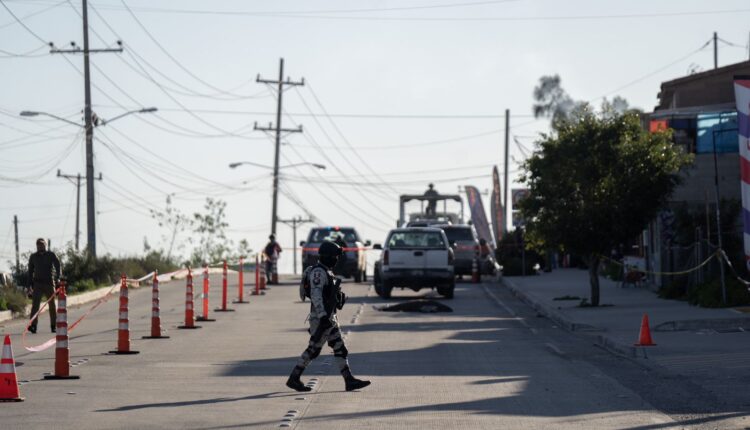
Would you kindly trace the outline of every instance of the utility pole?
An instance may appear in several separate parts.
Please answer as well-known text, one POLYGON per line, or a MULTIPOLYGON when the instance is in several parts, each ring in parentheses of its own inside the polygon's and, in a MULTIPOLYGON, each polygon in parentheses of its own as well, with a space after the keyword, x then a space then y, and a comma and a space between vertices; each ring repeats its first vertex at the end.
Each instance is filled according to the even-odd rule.
POLYGON ((282 99, 284 86, 300 86, 304 85, 304 77, 298 82, 292 82, 288 76, 284 82, 284 59, 280 58, 279 75, 278 80, 273 80, 261 79, 260 74, 256 77, 256 82, 261 83, 277 85, 277 104, 276 123, 274 128, 271 123, 266 127, 258 127, 257 122, 254 125, 254 130, 269 132, 274 130, 275 134, 275 150, 273 174, 272 220, 271 224, 272 234, 276 234, 276 225, 278 220, 277 213, 278 191, 279 169, 281 136, 281 132, 290 133, 302 132, 302 125, 294 129, 284 129, 281 124, 282 120, 282 99))
POLYGON ((293 233, 293 257, 294 273, 296 276, 297 272, 297 226, 306 223, 310 223, 315 222, 311 219, 303 219, 299 216, 296 217, 289 220, 278 219, 278 221, 286 224, 292 227, 293 233))
POLYGON ((727 299, 725 277, 723 247, 721 227, 720 194, 717 155, 715 138, 716 140, 716 131, 713 134, 713 151, 714 171, 715 193, 715 205, 717 236, 717 240, 718 250, 721 254, 717 256, 720 270, 720 281, 722 297, 722 304, 726 305, 727 299))
POLYGON ((507 219, 509 208, 508 202, 509 188, 509 142, 510 120, 510 109, 505 109, 505 140, 504 163, 504 178, 503 193, 504 217, 505 223, 503 227, 503 231, 507 232, 507 219))
POLYGON ((14 222, 15 238, 15 245, 16 267, 16 278, 17 283, 20 275, 20 258, 19 247, 18 224, 18 219, 17 215, 14 215, 13 224, 14 222))
POLYGON ((714 55, 714 69, 718 68, 718 37, 717 32, 714 32, 713 35, 714 55))
MULTIPOLYGON (((80 199, 81 181, 82 177, 80 173, 74 175, 62 174, 58 168, 57 177, 64 178, 68 180, 75 186, 77 191, 76 202, 76 213, 75 236, 75 246, 76 252, 80 250, 79 244, 80 230, 80 199)), ((98 177, 94 179, 101 181, 103 178, 101 172, 100 172, 98 177)))
POLYGON ((87 202, 87 231, 88 251, 96 258, 96 243, 95 218, 96 212, 95 207, 94 178, 93 131, 94 126, 93 121, 93 116, 91 104, 91 91, 89 57, 91 53, 116 52, 122 52, 122 42, 117 40, 118 48, 96 49, 89 49, 89 38, 87 0, 82 0, 83 42, 83 50, 74 44, 72 49, 63 49, 52 48, 50 53, 73 54, 83 53, 84 62, 84 77, 85 99, 84 113, 86 140, 85 148, 86 150, 86 180, 87 202))

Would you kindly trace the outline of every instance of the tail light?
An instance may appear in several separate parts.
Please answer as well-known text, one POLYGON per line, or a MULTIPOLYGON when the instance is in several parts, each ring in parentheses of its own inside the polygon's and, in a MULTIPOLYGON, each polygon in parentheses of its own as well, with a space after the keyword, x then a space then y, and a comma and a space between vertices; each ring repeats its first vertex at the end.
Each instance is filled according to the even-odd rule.
POLYGON ((383 253, 383 265, 388 265, 389 263, 389 252, 388 250, 384 250, 383 253))
POLYGON ((454 255, 453 250, 449 249, 448 252, 448 263, 449 265, 453 265, 454 263, 454 255))

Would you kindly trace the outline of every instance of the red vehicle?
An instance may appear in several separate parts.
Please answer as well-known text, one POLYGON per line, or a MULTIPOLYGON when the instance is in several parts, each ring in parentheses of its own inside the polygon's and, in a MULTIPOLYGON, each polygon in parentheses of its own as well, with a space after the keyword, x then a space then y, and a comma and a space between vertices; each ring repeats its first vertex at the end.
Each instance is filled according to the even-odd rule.
POLYGON ((363 241, 355 229, 351 227, 328 226, 324 227, 315 227, 311 229, 306 241, 300 242, 302 249, 302 271, 318 262, 318 250, 322 242, 326 240, 335 242, 342 246, 344 253, 333 270, 335 274, 347 278, 354 278, 355 282, 359 283, 367 280, 366 268, 367 264, 366 247, 370 246, 370 241, 363 241))

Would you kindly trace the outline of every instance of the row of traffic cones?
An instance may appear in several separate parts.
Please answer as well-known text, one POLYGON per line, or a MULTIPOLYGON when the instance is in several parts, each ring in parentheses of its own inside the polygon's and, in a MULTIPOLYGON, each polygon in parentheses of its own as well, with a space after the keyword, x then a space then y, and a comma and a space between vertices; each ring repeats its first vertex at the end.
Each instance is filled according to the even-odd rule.
MULTIPOLYGON (((60 281, 57 291, 56 347, 54 373, 50 375, 45 375, 44 379, 79 379, 79 376, 70 374, 70 356, 68 344, 67 305, 66 285, 65 281, 60 281)), ((20 392, 15 367, 10 336, 6 335, 4 339, 0 361, 0 402, 15 401, 23 401, 20 392)), ((117 349, 109 352, 113 354, 139 354, 130 348, 129 318, 128 313, 129 307, 128 288, 126 276, 121 276, 119 311, 118 316, 118 336, 117 349)), ((151 335, 142 337, 148 339, 168 339, 162 333, 160 317, 159 288, 158 275, 155 271, 152 286, 152 304, 151 335)), ((194 329, 201 327, 194 325, 192 272, 189 268, 186 289, 185 325, 178 328, 194 329)), ((197 320, 206 321, 215 321, 208 318, 208 267, 204 265, 203 306, 203 315, 197 320)), ((227 294, 227 264, 224 260, 222 287, 222 307, 215 311, 232 311, 226 306, 227 294)), ((238 300, 234 303, 248 303, 243 296, 243 261, 241 258, 240 263, 238 300)))

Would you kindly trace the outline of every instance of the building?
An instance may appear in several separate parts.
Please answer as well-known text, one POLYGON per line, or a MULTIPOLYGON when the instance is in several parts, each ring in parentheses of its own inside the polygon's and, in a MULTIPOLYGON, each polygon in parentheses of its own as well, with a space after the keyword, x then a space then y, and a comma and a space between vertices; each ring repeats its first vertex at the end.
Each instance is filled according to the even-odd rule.
MULTIPOLYGON (((719 198, 732 201, 741 201, 741 185, 737 117, 733 81, 735 75, 750 75, 750 60, 683 77, 662 83, 657 105, 646 119, 649 130, 654 131, 669 128, 674 130, 674 141, 687 152, 695 155, 694 164, 683 172, 683 182, 675 191, 670 202, 670 207, 646 229, 637 253, 645 260, 641 263, 650 271, 654 272, 682 270, 694 266, 711 252, 710 243, 714 243, 716 238, 715 209, 716 194, 715 176, 718 176, 719 198), (706 213, 704 225, 696 227, 695 246, 688 250, 683 246, 672 246, 674 223, 674 210, 681 208, 701 209, 706 213)), ((657 288, 672 279, 664 276, 650 276, 652 282, 657 288)), ((742 237, 742 220, 738 219, 738 238, 742 237)), ((702 274, 696 272, 692 282, 700 282, 702 274)))

